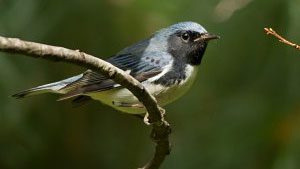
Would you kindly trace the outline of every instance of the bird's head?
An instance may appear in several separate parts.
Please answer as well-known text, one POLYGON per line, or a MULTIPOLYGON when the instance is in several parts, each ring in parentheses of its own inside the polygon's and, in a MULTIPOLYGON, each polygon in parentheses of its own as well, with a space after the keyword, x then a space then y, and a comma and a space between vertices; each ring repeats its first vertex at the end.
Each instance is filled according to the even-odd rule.
POLYGON ((199 65, 206 48, 209 41, 215 39, 219 39, 219 36, 208 33, 200 24, 193 22, 182 22, 170 26, 159 31, 155 34, 153 38, 154 38, 156 42, 160 42, 165 50, 172 55, 175 59, 179 59, 190 65, 199 65))

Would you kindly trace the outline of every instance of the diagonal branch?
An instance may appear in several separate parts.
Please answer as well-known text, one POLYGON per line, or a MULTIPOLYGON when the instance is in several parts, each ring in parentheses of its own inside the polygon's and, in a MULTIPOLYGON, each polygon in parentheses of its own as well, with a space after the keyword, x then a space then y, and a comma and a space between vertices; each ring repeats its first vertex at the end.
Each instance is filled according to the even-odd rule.
POLYGON ((265 33, 268 35, 273 35, 275 37, 281 42, 288 45, 293 47, 299 50, 300 50, 300 45, 294 43, 288 40, 287 40, 284 38, 271 28, 264 28, 265 33))
POLYGON ((117 83, 125 87, 129 90, 143 103, 147 110, 149 115, 148 118, 149 123, 153 126, 152 132, 152 136, 156 143, 156 149, 155 154, 153 158, 149 163, 145 165, 144 169, 157 169, 164 160, 165 156, 169 154, 169 150, 170 148, 169 144, 168 137, 170 133, 170 127, 168 123, 164 120, 164 110, 158 106, 156 99, 150 94, 144 86, 131 76, 120 69, 107 62, 93 56, 85 53, 78 50, 71 50, 66 48, 25 41, 19 39, 13 38, 6 38, 0 36, 0 51, 11 53, 17 53, 36 58, 40 58, 49 60, 66 62, 74 64, 91 69, 102 74, 107 77, 114 80, 117 83))

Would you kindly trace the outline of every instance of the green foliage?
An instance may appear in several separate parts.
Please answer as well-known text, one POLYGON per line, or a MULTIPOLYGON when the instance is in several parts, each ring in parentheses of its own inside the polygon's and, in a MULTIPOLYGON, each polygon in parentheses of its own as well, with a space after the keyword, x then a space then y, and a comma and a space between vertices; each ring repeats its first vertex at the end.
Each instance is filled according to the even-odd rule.
MULTIPOLYGON (((114 0, 95 1, 89 0, 60 1, 56 0, 46 1, 34 0, 0 0, 0 35, 14 37, 81 50, 102 58, 108 57, 128 45, 149 35, 158 29, 176 22, 190 20, 198 22, 205 26, 209 31, 220 35, 222 39, 210 43, 200 69, 197 80, 190 92, 175 103, 167 106, 168 118, 174 128, 171 140, 174 145, 172 152, 163 165, 162 168, 249 169, 295 169, 300 167, 300 60, 299 51, 275 41, 264 35, 263 27, 272 27, 290 40, 300 43, 300 22, 299 1, 288 0, 284 1, 276 0, 253 1, 249 0, 221 0, 227 3, 231 1, 248 2, 239 8, 227 19, 219 20, 215 10, 220 0, 204 1, 193 0, 157 1, 114 0)), ((149 139, 149 129, 135 118, 116 111, 95 101, 85 106, 73 108, 69 102, 55 102, 57 96, 45 95, 19 100, 8 97, 19 90, 58 80, 80 73, 83 69, 73 65, 57 63, 0 53, 0 169, 79 168, 134 168, 143 164, 152 156, 152 144, 149 139)), ((227 12, 224 8, 221 12, 227 12)), ((232 3, 229 8, 233 8, 232 3)))

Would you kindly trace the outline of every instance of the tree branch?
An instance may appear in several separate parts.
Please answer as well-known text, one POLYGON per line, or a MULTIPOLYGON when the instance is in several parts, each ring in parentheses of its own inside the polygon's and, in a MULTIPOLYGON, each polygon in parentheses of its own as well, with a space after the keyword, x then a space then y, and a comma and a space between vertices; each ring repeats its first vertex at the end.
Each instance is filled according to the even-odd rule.
POLYGON ((299 45, 289 41, 290 40, 287 40, 284 38, 271 28, 264 28, 265 33, 268 35, 273 35, 275 37, 281 42, 285 44, 293 47, 299 50, 300 50, 300 46, 299 45))
POLYGON ((0 51, 12 53, 16 53, 25 55, 36 58, 40 58, 49 60, 66 62, 78 65, 95 71, 100 73, 105 76, 113 80, 117 83, 125 87, 129 90, 143 103, 146 108, 149 115, 148 120, 153 127, 151 136, 156 143, 156 147, 155 152, 153 159, 144 166, 143 169, 158 169, 161 164, 164 160, 165 156, 169 154, 170 148, 168 137, 170 133, 170 127, 167 121, 164 120, 164 109, 158 106, 156 99, 150 94, 144 86, 131 76, 120 69, 107 62, 93 56, 85 53, 78 50, 71 50, 66 48, 60 47, 25 41, 19 39, 13 38, 6 38, 0 36, 0 51))

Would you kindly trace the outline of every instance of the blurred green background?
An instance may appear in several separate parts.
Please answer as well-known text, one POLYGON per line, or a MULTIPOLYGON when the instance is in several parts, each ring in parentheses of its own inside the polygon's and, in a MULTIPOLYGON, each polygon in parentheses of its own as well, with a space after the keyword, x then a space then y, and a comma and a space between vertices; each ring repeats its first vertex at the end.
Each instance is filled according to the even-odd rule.
MULTIPOLYGON (((78 49, 102 58, 110 56, 132 43, 149 36, 154 31, 180 21, 194 21, 200 23, 210 32, 218 34, 223 38, 210 43, 200 68, 198 77, 190 92, 174 103, 166 107, 168 113, 167 117, 173 128, 171 139, 173 146, 172 152, 161 167, 165 169, 189 169, 194 168, 219 169, 300 169, 300 52, 288 46, 279 43, 274 38, 268 37, 262 32, 264 27, 271 27, 290 39, 300 43, 300 0, 175 0, 171 1, 163 0, 144 1, 128 0, 0 0, 0 35, 66 47, 73 49, 78 49)), ((141 166, 152 156, 154 146, 149 138, 150 128, 137 119, 94 101, 86 106, 75 108, 68 102, 56 102, 57 95, 42 95, 22 100, 15 100, 9 96, 20 90, 62 79, 82 72, 85 69, 69 64, 51 62, 3 53, 0 54, 0 169, 63 169, 134 168, 141 166)))

